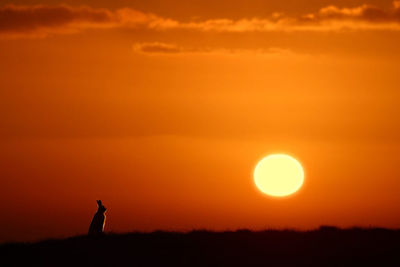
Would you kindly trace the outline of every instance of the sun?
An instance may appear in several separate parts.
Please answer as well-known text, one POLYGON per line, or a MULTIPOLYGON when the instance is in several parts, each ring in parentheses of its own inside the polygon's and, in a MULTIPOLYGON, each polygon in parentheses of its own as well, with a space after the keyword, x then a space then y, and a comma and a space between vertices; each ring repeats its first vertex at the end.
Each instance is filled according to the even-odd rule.
POLYGON ((279 197, 289 196, 299 190, 303 184, 304 180, 304 171, 302 165, 294 158, 285 154, 272 154, 259 161, 254 170, 254 181, 258 189, 262 192, 270 196, 279 197))

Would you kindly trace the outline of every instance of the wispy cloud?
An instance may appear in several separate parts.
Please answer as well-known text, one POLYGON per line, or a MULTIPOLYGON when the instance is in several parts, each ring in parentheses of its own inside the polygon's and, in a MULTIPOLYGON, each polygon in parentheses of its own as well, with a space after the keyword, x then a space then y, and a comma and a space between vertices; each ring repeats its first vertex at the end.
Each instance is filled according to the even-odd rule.
POLYGON ((290 50, 276 47, 272 47, 264 49, 228 49, 224 48, 188 47, 180 46, 175 44, 159 42, 152 42, 148 43, 137 43, 132 46, 134 52, 143 54, 148 55, 167 55, 174 56, 192 54, 217 55, 222 55, 233 56, 237 55, 241 56, 246 55, 250 56, 252 55, 274 57, 288 57, 286 56, 306 57, 306 54, 301 54, 301 55, 290 50))
POLYGON ((181 53, 185 51, 186 50, 174 44, 170 44, 158 42, 155 42, 151 43, 138 43, 133 45, 133 51, 148 54, 174 54, 181 53))
POLYGON ((75 33, 87 29, 96 28, 94 29, 105 28, 128 27, 132 28, 136 27, 141 28, 165 28, 176 27, 177 22, 149 13, 145 13, 129 8, 124 8, 113 11, 104 8, 78 7, 73 7, 65 5, 53 6, 43 5, 27 6, 7 5, 0 8, 0 35, 4 37, 42 37, 56 33, 75 33))
POLYGON ((230 32, 261 32, 284 31, 323 31, 356 30, 400 30, 400 0, 395 0, 390 11, 386 11, 378 7, 370 5, 363 5, 351 8, 340 8, 332 5, 322 8, 317 12, 303 15, 298 17, 291 17, 281 13, 276 13, 266 18, 246 18, 237 20, 223 19, 218 19, 180 24, 178 25, 183 28, 205 31, 230 32))
POLYGON ((0 8, 0 32, 2 35, 13 36, 17 37, 21 35, 42 36, 52 33, 65 33, 76 32, 78 29, 96 27, 94 28, 111 26, 113 19, 113 13, 106 9, 94 9, 87 7, 74 8, 66 6, 47 6, 43 5, 33 6, 22 6, 8 5, 0 8))
MULTIPOLYGON (((389 11, 370 5, 365 5, 349 8, 341 8, 333 5, 325 7, 316 12, 296 17, 291 17, 281 13, 275 13, 268 17, 256 18, 245 18, 236 20, 225 18, 218 18, 209 20, 184 22, 129 8, 125 8, 114 10, 86 7, 73 7, 64 5, 54 6, 43 5, 27 6, 7 5, 0 8, 0 35, 8 37, 37 36, 41 37, 56 33, 73 33, 92 28, 113 28, 120 27, 164 31, 177 29, 182 30, 210 32, 262 32, 285 31, 329 31, 352 30, 400 30, 400 0, 396 0, 389 11)), ((162 47, 152 49, 164 49, 174 52, 172 48, 162 47)))

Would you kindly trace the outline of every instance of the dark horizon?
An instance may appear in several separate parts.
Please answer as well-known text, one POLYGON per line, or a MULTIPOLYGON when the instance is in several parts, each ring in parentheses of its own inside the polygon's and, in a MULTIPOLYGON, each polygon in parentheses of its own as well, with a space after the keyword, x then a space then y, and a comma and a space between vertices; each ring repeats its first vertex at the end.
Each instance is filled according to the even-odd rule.
POLYGON ((399 247, 400 230, 374 229, 351 229, 343 230, 330 227, 326 227, 315 231, 304 232, 288 231, 271 231, 253 232, 245 230, 230 232, 219 232, 195 231, 187 233, 165 232, 120 234, 108 235, 94 237, 86 236, 74 237, 61 240, 49 240, 31 244, 25 243, 0 245, 0 254, 5 266, 55 266, 95 266, 161 266, 226 266, 361 266, 372 266, 397 266, 400 262, 398 255, 399 247))
MULTIPOLYGON (((318 227, 310 229, 283 228, 279 229, 275 228, 269 228, 253 230, 245 228, 231 229, 220 230, 204 229, 201 228, 197 229, 177 230, 173 230, 157 229, 150 231, 144 231, 134 230, 123 232, 106 231, 101 235, 97 237, 102 239, 102 236, 120 236, 136 234, 150 235, 159 233, 180 234, 187 234, 201 232, 218 234, 219 233, 237 233, 244 232, 253 233, 276 232, 291 232, 298 233, 321 232, 350 231, 381 231, 396 232, 400 231, 400 228, 389 228, 374 226, 365 227, 355 226, 343 228, 332 225, 322 225, 318 227)), ((0 242, 0 245, 21 244, 33 244, 45 242, 50 241, 59 241, 77 238, 86 238, 84 237, 92 238, 87 233, 83 233, 83 230, 82 233, 69 236, 60 236, 46 237, 37 239, 27 240, 5 240, 0 242)))

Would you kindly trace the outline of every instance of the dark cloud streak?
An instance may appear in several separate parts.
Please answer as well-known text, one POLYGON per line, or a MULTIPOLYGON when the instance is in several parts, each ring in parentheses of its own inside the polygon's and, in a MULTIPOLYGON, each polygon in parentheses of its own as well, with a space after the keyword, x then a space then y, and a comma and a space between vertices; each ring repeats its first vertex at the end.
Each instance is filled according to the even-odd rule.
POLYGON ((151 54, 155 53, 156 54, 160 53, 165 54, 175 54, 183 52, 183 49, 175 45, 171 44, 162 43, 158 42, 153 42, 155 43, 145 43, 137 44, 133 46, 134 51, 139 52, 151 54))
MULTIPOLYGON (((81 7, 73 7, 64 5, 54 6, 43 5, 27 6, 6 5, 0 8, 0 36, 6 37, 45 36, 54 33, 73 33, 92 28, 138 28, 155 31, 180 30, 211 32, 261 32, 322 31, 336 31, 345 29, 362 30, 400 30, 400 1, 396 0, 389 11, 370 5, 365 5, 349 8, 341 8, 332 5, 321 9, 317 12, 297 17, 292 17, 278 12, 266 17, 259 17, 245 18, 234 20, 226 18, 219 18, 204 20, 194 20, 186 22, 163 17, 150 13, 146 13, 130 8, 124 8, 113 10, 103 8, 81 7)), ((169 47, 145 48, 146 49, 161 49, 165 52, 175 52, 169 47)))
POLYGON ((43 28, 60 28, 75 23, 104 25, 112 22, 113 16, 111 12, 105 9, 94 9, 87 7, 74 8, 62 5, 60 6, 46 6, 42 5, 36 6, 19 6, 10 5, 0 8, 0 32, 31 32, 43 28))

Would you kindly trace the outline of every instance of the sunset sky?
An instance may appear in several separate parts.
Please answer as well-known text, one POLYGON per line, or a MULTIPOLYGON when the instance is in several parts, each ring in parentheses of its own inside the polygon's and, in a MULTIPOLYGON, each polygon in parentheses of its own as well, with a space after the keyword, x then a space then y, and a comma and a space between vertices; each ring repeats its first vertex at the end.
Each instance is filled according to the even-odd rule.
POLYGON ((400 228, 400 1, 374 0, 248 0, 244 1, 224 0, 112 0, 47 0, 0 1, 0 242, 60 237, 86 233, 96 208, 96 199, 101 199, 108 209, 105 231, 110 232, 207 229, 220 230, 280 228, 312 229, 322 225, 400 228), (281 199, 265 196, 253 184, 253 171, 258 161, 270 153, 286 153, 298 159, 304 167, 305 183, 295 195, 281 199))

